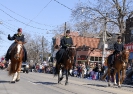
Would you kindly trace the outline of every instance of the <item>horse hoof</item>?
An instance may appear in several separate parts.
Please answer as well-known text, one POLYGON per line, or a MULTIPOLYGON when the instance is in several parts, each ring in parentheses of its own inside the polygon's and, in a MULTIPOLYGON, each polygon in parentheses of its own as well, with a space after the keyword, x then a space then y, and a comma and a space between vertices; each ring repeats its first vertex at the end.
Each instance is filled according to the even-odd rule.
POLYGON ((118 87, 119 88, 121 88, 120 84, 118 87))
POLYGON ((110 85, 112 84, 108 84, 108 87, 112 86, 110 85))
POLYGON ((61 84, 61 82, 58 82, 58 84, 61 84))
POLYGON ((68 85, 68 82, 66 82, 65 85, 68 85))
POLYGON ((115 86, 117 86, 117 84, 112 84, 115 86))
POLYGON ((11 83, 15 83, 15 81, 11 81, 11 83))
POLYGON ((60 82, 63 78, 62 76, 60 79, 60 82))
POLYGON ((19 82, 20 80, 21 79, 16 79, 16 82, 19 82))

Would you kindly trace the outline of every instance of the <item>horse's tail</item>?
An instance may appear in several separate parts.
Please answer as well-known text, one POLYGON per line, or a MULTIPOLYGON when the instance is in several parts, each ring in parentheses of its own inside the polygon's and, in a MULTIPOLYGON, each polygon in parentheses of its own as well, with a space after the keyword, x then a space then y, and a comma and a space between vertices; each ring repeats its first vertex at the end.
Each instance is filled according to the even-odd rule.
POLYGON ((8 74, 10 77, 13 73, 12 63, 10 63, 9 66, 9 70, 8 74))
POLYGON ((106 69, 104 74, 101 78, 101 80, 104 80, 106 77, 108 73, 108 69, 106 69))
POLYGON ((54 72, 54 76, 58 76, 57 75, 59 71, 57 62, 55 68, 54 72))

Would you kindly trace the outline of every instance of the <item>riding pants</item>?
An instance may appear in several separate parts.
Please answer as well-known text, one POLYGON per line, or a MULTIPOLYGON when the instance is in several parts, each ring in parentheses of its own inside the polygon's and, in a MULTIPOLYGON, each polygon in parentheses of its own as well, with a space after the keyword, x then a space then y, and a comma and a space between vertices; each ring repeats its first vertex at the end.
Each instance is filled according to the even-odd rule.
POLYGON ((65 49, 63 49, 61 48, 56 54, 56 59, 58 64, 60 62, 62 58, 64 53, 65 53, 65 49))

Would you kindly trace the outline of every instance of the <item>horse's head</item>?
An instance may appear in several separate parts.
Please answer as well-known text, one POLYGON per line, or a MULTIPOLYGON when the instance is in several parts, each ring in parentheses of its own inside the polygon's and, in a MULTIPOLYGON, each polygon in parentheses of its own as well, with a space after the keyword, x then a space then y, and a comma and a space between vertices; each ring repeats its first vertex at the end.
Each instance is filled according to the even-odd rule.
POLYGON ((15 52, 14 58, 18 60, 20 58, 20 54, 21 54, 23 48, 23 44, 25 44, 25 42, 23 42, 15 40, 16 44, 16 46, 14 48, 14 54, 15 52))
POLYGON ((68 55, 73 61, 76 54, 76 44, 75 46, 71 46, 67 47, 68 55))
POLYGON ((122 51, 122 58, 124 61, 124 62, 128 63, 129 54, 129 50, 125 49, 122 51))

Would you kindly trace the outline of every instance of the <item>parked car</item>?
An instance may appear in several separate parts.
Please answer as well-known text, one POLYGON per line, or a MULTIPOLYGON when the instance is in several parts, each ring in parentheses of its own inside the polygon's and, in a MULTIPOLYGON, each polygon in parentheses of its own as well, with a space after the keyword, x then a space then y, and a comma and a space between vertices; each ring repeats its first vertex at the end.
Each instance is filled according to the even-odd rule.
POLYGON ((28 73, 29 73, 29 64, 27 62, 23 62, 21 68, 21 72, 22 70, 24 74, 25 72, 28 73))

